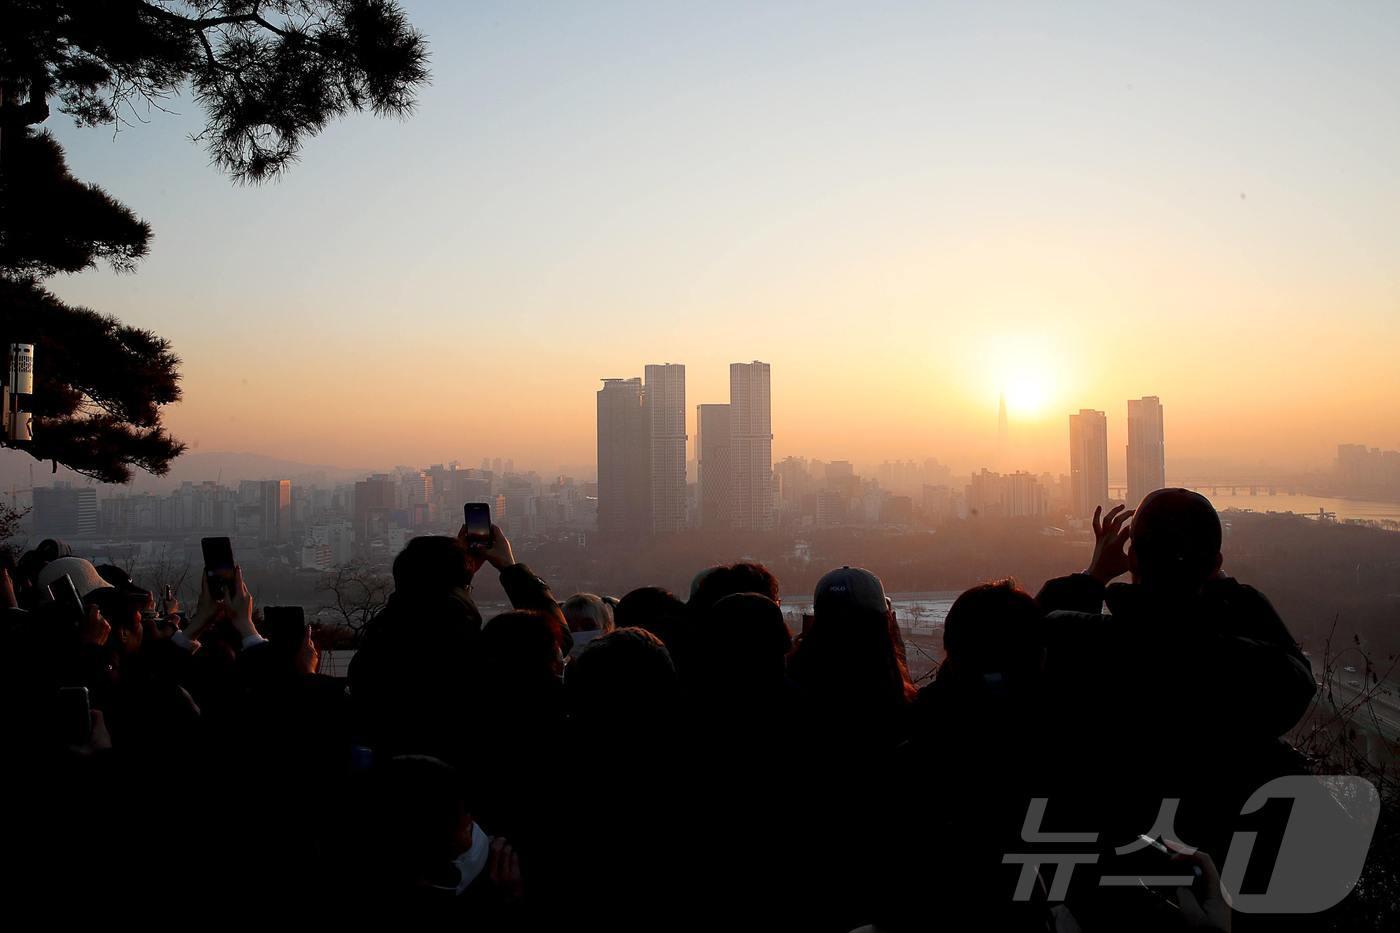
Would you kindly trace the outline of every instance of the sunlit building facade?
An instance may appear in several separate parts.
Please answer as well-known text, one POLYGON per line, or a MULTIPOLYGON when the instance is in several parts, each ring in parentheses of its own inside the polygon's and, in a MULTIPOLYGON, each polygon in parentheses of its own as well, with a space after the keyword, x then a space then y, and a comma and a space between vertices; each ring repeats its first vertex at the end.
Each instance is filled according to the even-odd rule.
POLYGON ((1127 464, 1127 505, 1134 509, 1150 491, 1165 487, 1164 436, 1163 408, 1158 397, 1151 396, 1127 402, 1128 425, 1127 464))
POLYGON ((733 363, 730 367, 730 436, 732 525, 738 529, 771 530, 774 520, 772 464, 771 381, 770 365, 759 361, 748 363, 733 363))
POLYGON ((730 438, 730 406, 726 404, 702 404, 697 406, 697 482, 699 502, 698 523, 700 527, 709 529, 729 527, 731 522, 729 485, 731 476, 730 438))
POLYGON ((651 531, 650 451, 649 422, 644 400, 644 388, 641 378, 605 379, 597 397, 598 526, 600 533, 611 538, 646 535, 651 531))
POLYGON ((1104 412, 1082 408, 1078 413, 1069 415, 1071 502, 1073 514, 1079 518, 1090 517, 1096 507, 1107 506, 1109 501, 1108 484, 1107 420, 1104 412))
POLYGON ((643 395, 649 430, 649 470, 651 531, 655 534, 671 534, 685 529, 687 516, 685 370, 684 364, 646 365, 643 395))

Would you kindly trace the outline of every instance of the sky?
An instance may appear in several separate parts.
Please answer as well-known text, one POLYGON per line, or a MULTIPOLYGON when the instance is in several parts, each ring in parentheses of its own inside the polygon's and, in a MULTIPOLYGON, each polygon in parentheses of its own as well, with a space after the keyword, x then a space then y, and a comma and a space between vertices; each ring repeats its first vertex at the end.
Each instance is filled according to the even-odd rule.
POLYGON ((544 472, 595 462, 595 394, 601 378, 640 375, 646 362, 685 363, 691 439, 696 403, 728 401, 728 362, 771 362, 775 454, 859 461, 933 457, 966 471, 994 462, 998 393, 1009 394, 1012 467, 1068 472, 1067 414, 1085 406, 1108 412, 1110 458, 1120 474, 1127 398, 1157 394, 1165 407, 1168 478, 1258 464, 1284 469, 1327 466, 1339 441, 1400 448, 1400 3, 1247 3, 521 2, 409 2, 404 6, 431 46, 432 81, 405 122, 355 114, 327 128, 279 182, 246 188, 219 174, 190 136, 204 121, 189 97, 122 131, 79 129, 59 113, 48 120, 78 177, 101 184, 155 227, 151 255, 132 276, 101 269, 50 282, 57 294, 168 336, 184 361, 184 400, 167 410, 169 428, 196 451, 244 451, 309 463, 373 467, 502 456, 544 472))

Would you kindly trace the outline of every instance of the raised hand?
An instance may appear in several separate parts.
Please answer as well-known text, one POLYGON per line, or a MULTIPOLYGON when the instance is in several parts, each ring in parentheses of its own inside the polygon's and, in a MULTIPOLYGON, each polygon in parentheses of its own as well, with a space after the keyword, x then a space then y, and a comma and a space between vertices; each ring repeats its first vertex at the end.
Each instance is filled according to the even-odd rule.
POLYGON ((1095 546, 1089 567, 1085 572, 1105 585, 1130 569, 1125 546, 1131 531, 1127 521, 1135 512, 1120 505, 1115 507, 1104 517, 1102 506, 1096 507, 1093 519, 1093 528, 1095 535, 1095 546))
POLYGON ((181 612, 181 605, 179 600, 170 584, 166 584, 163 589, 160 607, 162 615, 167 617, 181 612))
POLYGON ((516 564, 511 545, 501 528, 494 523, 490 526, 491 534, 491 542, 487 545, 469 545, 469 551, 475 555, 479 561, 483 561, 489 563, 499 571, 516 564))
POLYGON ((197 640, 201 632, 209 625, 216 620, 224 607, 223 603, 214 599, 209 589, 207 573, 200 573, 201 584, 200 592, 194 613, 189 619, 183 630, 186 636, 192 640, 197 640))
POLYGON ((253 620, 253 599, 244 579, 241 568, 236 566, 234 573, 234 581, 227 602, 232 624, 240 636, 245 638, 259 634, 253 620))
POLYGON ((473 543, 468 534, 468 525, 463 524, 456 535, 457 539, 466 547, 468 567, 473 575, 477 573, 485 561, 483 554, 483 548, 478 544, 473 543))
POLYGON ((519 856, 505 838, 497 837, 491 842, 488 860, 488 874, 491 881, 500 891, 508 902, 518 901, 523 897, 524 887, 519 856))
POLYGON ((94 708, 89 711, 89 727, 88 734, 83 743, 69 746, 70 750, 82 755, 90 755, 98 751, 110 750, 113 746, 110 733, 105 723, 103 711, 99 709, 94 708))

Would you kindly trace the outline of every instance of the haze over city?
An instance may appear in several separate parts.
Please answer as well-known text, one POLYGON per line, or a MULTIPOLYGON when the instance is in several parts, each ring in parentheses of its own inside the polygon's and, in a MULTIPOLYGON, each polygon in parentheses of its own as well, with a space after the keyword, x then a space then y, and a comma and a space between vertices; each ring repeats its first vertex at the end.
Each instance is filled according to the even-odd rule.
POLYGON ((49 121, 78 177, 96 177, 155 226, 151 255, 134 277, 101 269, 49 282, 63 300, 91 305, 168 336, 183 359, 184 398, 165 419, 192 451, 240 451, 301 462, 370 468, 505 455, 543 473, 595 462, 595 394, 602 378, 638 376, 644 363, 685 363, 689 436, 698 402, 726 402, 729 363, 760 358, 772 364, 773 455, 874 461, 934 457, 964 472, 993 464, 999 392, 1008 397, 1010 467, 1061 474, 1068 468, 1066 415, 1085 407, 1106 411, 1117 471, 1128 399, 1157 394, 1166 406, 1167 474, 1263 463, 1276 470, 1328 469, 1340 443, 1400 446, 1400 288, 1399 165, 1400 8, 1377 2, 1339 18, 1321 6, 1168 5, 610 4, 606 6, 418 3, 409 12, 431 42, 433 78, 411 119, 337 121, 305 147, 304 164, 267 187, 232 187, 188 138, 203 118, 187 96, 119 134, 49 121))

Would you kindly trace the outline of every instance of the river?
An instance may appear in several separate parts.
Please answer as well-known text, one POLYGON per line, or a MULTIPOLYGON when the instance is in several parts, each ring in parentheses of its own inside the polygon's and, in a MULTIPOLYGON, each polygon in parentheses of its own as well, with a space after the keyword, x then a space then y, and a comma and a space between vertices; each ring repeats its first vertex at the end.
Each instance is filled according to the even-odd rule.
MULTIPOLYGON (((928 634, 941 627, 953 602, 959 594, 953 591, 913 592, 888 594, 901 628, 909 632, 928 634)), ((801 631, 803 615, 811 612, 812 600, 809 596, 793 597, 784 594, 782 607, 790 628, 795 632, 801 631)))
POLYGON ((1400 503, 1312 496, 1303 494, 1215 495, 1204 493, 1219 510, 1236 509, 1260 512, 1290 512, 1315 518, 1321 510, 1334 514, 1337 521, 1363 520, 1387 523, 1400 531, 1400 503))

